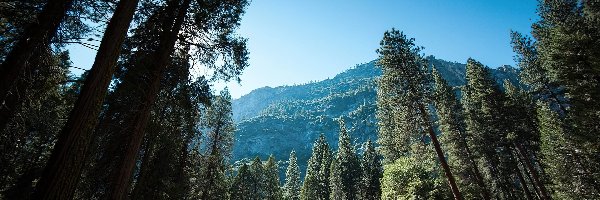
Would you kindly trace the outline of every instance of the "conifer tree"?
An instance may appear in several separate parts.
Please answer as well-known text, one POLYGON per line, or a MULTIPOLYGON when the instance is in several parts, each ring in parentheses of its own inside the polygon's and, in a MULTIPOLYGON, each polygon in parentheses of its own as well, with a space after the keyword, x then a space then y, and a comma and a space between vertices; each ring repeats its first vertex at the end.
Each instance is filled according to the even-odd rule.
MULTIPOLYGON (((10 91, 17 81, 27 70, 27 65, 30 59, 35 52, 48 47, 52 38, 56 35, 59 27, 65 16, 72 6, 74 0, 49 0, 43 7, 37 18, 29 23, 23 32, 18 38, 16 42, 7 54, 0 66, 0 104, 4 104, 7 97, 10 91)), ((2 112, 0 128, 3 129, 8 120, 4 120, 9 117, 3 112, 2 112)), ((6 46, 3 50, 1 51, 6 51, 10 47, 6 46)))
MULTIPOLYGON (((5 128, 0 131, 0 163, 4 163, 0 167, 0 199, 30 199, 35 186, 35 182, 40 176, 47 161, 54 142, 64 123, 63 119, 67 117, 78 92, 79 84, 63 84, 68 78, 69 57, 67 52, 60 52, 49 56, 49 62, 43 63, 37 74, 28 81, 33 81, 22 107, 16 114, 21 117, 12 118, 5 128)), ((34 66, 39 63, 29 63, 34 66)))
POLYGON ((300 190, 301 186, 300 177, 300 173, 295 152, 296 151, 292 151, 290 154, 289 163, 286 171, 286 175, 285 182, 283 188, 283 199, 288 200, 299 200, 300 198, 300 190))
POLYGON ((376 200, 381 199, 381 185, 380 180, 382 176, 383 170, 380 161, 380 159, 371 140, 368 140, 365 145, 365 150, 362 156, 361 163, 360 163, 362 174, 361 172, 360 184, 359 188, 360 194, 359 199, 372 200, 376 200))
MULTIPOLYGON (((554 137, 559 141, 565 141, 569 154, 558 157, 572 157, 572 167, 579 173, 567 181, 573 183, 572 190, 578 191, 579 195, 573 196, 568 193, 556 193, 557 197, 563 195, 568 198, 592 198, 600 194, 600 145, 599 127, 600 115, 600 90, 597 90, 600 86, 600 47, 596 44, 600 39, 598 27, 598 3, 594 1, 541 1, 538 7, 539 21, 534 24, 532 34, 536 40, 536 46, 541 67, 546 71, 548 81, 563 88, 567 104, 565 116, 558 112, 564 126, 564 140, 557 138, 560 134, 554 134, 548 137, 554 137)), ((568 175, 568 170, 563 173, 568 175)), ((557 153, 553 151, 548 154, 557 153)))
MULTIPOLYGON (((531 181, 537 193, 539 193, 541 199, 550 199, 544 184, 541 179, 540 173, 541 169, 534 167, 539 165, 535 159, 539 145, 539 136, 538 127, 535 110, 535 105, 532 100, 526 92, 510 83, 509 81, 505 81, 504 85, 506 97, 505 107, 503 115, 507 116, 505 121, 508 134, 508 140, 513 144, 516 154, 517 159, 523 164, 524 172, 531 176, 531 181)), ((523 185, 525 190, 527 186, 523 185)))
POLYGON ((390 31, 386 31, 377 51, 379 55, 378 65, 382 67, 383 73, 378 84, 378 120, 381 120, 379 131, 380 135, 379 142, 383 150, 383 154, 386 159, 398 159, 399 153, 407 152, 407 148, 411 142, 417 140, 424 135, 428 135, 436 153, 455 199, 462 199, 462 197, 433 129, 427 107, 430 102, 430 87, 431 83, 426 62, 420 54, 421 48, 415 46, 414 39, 409 39, 399 31, 393 29, 390 31))
POLYGON ((311 199, 318 199, 320 200, 329 199, 329 174, 325 174, 323 173, 330 171, 323 168, 329 168, 331 164, 331 151, 327 142, 324 135, 322 133, 315 143, 312 150, 312 154, 308 162, 307 170, 301 190, 300 199, 306 200, 311 199))
POLYGON ((201 165, 201 174, 197 177, 198 191, 198 197, 201 199, 222 199, 226 197, 226 190, 225 169, 232 150, 233 136, 235 130, 235 126, 232 118, 231 101, 231 97, 226 87, 220 94, 212 98, 211 104, 207 107, 203 122, 208 130, 207 136, 204 140, 208 147, 205 152, 204 161, 201 165))
POLYGON ((125 65, 120 79, 114 90, 116 100, 108 105, 97 131, 107 135, 104 140, 105 145, 102 155, 97 158, 100 162, 99 167, 107 169, 107 177, 100 177, 99 184, 107 189, 98 190, 99 196, 107 196, 107 198, 124 198, 132 182, 135 169, 136 158, 145 136, 148 120, 158 94, 158 86, 175 52, 182 52, 189 60, 199 61, 203 66, 215 70, 213 76, 205 80, 223 80, 228 81, 237 77, 247 64, 247 51, 245 47, 245 39, 234 36, 235 30, 248 2, 244 1, 213 1, 199 2, 188 0, 179 1, 170 0, 157 7, 134 32, 135 36, 131 47, 132 51, 125 65))
POLYGON ((433 98, 438 118, 438 124, 443 136, 440 140, 449 153, 449 164, 456 170, 457 180, 459 185, 463 192, 465 199, 478 198, 489 199, 491 198, 488 190, 485 185, 482 175, 473 157, 473 153, 467 143, 467 140, 462 108, 452 89, 443 78, 434 66, 432 74, 435 84, 434 96, 433 98))
MULTIPOLYGON (((69 199, 73 197, 85 160, 92 135, 93 130, 98 121, 97 121, 103 99, 108 89, 108 85, 115 69, 115 65, 119 56, 122 45, 139 0, 122 0, 119 3, 107 27, 91 70, 87 77, 77 101, 65 126, 59 137, 52 154, 44 170, 44 172, 40 180, 37 184, 35 197, 39 199, 69 199)), ((51 18, 59 18, 64 15, 64 11, 56 13, 60 16, 45 16, 51 18)), ((67 5, 58 5, 58 7, 67 7, 72 2, 67 2, 67 5)), ((58 23, 55 24, 54 31, 58 27, 58 23)), ((50 36, 53 33, 45 33, 50 36)))
POLYGON ((230 198, 231 200, 235 200, 254 199, 253 186, 254 188, 253 178, 248 165, 247 164, 243 164, 239 169, 237 174, 233 180, 229 193, 230 193, 230 198))
POLYGON ((498 198, 511 199, 516 198, 512 185, 512 175, 516 168, 516 164, 511 149, 511 143, 507 140, 506 121, 502 111, 504 108, 505 97, 493 78, 489 69, 473 59, 467 60, 467 84, 464 89, 462 98, 465 112, 466 136, 471 139, 467 141, 469 146, 473 151, 473 155, 477 162, 486 182, 489 186, 492 198, 498 198))
POLYGON ((271 155, 265 164, 264 169, 264 199, 271 200, 279 200, 283 198, 281 191, 281 189, 279 183, 280 182, 279 175, 278 165, 275 160, 275 157, 271 155))
POLYGON ((249 170, 251 178, 250 196, 246 198, 259 200, 260 199, 264 199, 266 195, 265 194, 265 170, 262 163, 261 159, 257 156, 252 162, 249 167, 249 170))
POLYGON ((340 131, 338 145, 338 150, 334 159, 332 162, 330 172, 330 199, 334 200, 353 199, 361 198, 358 193, 360 185, 360 180, 361 174, 360 167, 360 163, 355 150, 351 143, 350 138, 345 126, 344 120, 340 118, 339 122, 340 124, 340 131))

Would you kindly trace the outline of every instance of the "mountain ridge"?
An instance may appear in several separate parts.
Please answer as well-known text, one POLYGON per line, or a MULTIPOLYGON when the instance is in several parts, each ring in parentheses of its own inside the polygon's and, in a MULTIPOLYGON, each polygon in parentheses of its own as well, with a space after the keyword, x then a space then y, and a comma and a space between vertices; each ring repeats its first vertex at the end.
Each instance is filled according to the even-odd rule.
MULTIPOLYGON (((337 148, 337 136, 339 129, 337 118, 343 117, 356 146, 360 150, 360 144, 368 140, 376 140, 377 131, 375 114, 376 104, 376 78, 382 74, 381 69, 375 66, 375 60, 365 63, 356 65, 333 77, 320 81, 314 81, 299 85, 258 88, 232 102, 233 110, 233 117, 236 122, 237 128, 232 160, 238 160, 243 158, 259 156, 264 159, 272 153, 277 159, 287 160, 289 153, 295 149, 301 169, 304 169, 311 152, 313 142, 320 134, 324 134, 332 148, 337 148)), ((448 82, 451 86, 459 87, 465 84, 466 65, 462 63, 445 61, 428 55, 427 59, 430 68, 434 66, 448 82)), ((507 65, 492 69, 492 73, 500 84, 506 79, 516 83, 518 69, 507 65)))

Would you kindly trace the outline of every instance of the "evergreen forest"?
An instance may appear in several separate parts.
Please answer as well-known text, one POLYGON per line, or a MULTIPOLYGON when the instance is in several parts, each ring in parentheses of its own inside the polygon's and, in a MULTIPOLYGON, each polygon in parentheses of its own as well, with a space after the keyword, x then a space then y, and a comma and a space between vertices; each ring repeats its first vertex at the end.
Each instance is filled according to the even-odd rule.
POLYGON ((457 63, 425 54, 419 40, 396 28, 381 32, 376 57, 325 80, 293 85, 258 88, 236 99, 228 88, 216 87, 221 82, 245 83, 240 77, 250 66, 251 50, 248 36, 240 33, 244 15, 253 2, 246 0, 1 0, 0 5, 0 200, 26 199, 111 199, 297 200, 451 199, 548 200, 600 199, 600 0, 537 0, 536 20, 531 21, 531 34, 512 31, 508 34, 516 65, 488 66, 472 57, 457 63), (90 66, 75 66, 72 45, 94 50, 90 66))

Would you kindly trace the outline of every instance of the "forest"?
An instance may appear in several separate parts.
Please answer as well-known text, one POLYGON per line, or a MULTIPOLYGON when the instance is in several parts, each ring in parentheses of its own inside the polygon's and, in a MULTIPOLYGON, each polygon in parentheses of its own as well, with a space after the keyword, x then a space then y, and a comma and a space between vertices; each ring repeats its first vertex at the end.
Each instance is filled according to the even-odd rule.
POLYGON ((236 115, 232 107, 237 104, 227 88, 219 90, 214 87, 218 81, 243 83, 240 76, 249 65, 248 39, 238 33, 242 18, 251 2, 247 0, 3 0, 0 6, 0 199, 215 199, 321 200, 366 199, 540 199, 600 199, 600 26, 600 0, 538 0, 537 19, 531 23, 531 34, 512 31, 509 36, 518 68, 491 68, 472 58, 466 60, 463 77, 457 77, 461 65, 426 56, 415 39, 396 29, 385 31, 380 41, 376 60, 356 67, 333 79, 287 88, 288 94, 278 94, 282 101, 291 96, 309 96, 304 100, 271 105, 258 101, 264 109, 258 118, 242 119, 263 109, 248 107, 236 115), (285 155, 267 151, 233 155, 236 144, 250 146, 249 139, 236 133, 250 130, 281 141, 308 136, 287 136, 277 125, 310 130, 315 139, 302 144, 287 143, 285 155), (81 45, 95 51, 93 63, 83 74, 76 74, 68 45, 81 45), (275 119, 289 122, 272 121, 270 126, 251 126, 275 119), (374 131, 375 136, 353 134, 374 131), (305 155, 299 150, 305 146, 311 151, 305 155), (345 91, 350 92, 333 93, 330 87, 345 91), (338 130, 334 133, 316 133, 324 130, 338 130), (354 112, 345 112, 350 107, 358 107, 354 112))

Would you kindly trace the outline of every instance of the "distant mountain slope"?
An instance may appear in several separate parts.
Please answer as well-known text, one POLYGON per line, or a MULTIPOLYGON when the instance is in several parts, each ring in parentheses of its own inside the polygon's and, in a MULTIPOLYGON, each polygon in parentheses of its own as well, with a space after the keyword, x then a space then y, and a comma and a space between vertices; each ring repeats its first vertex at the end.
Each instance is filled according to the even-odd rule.
MULTIPOLYGON (((376 140, 376 121, 375 114, 376 84, 375 80, 381 73, 381 69, 375 66, 375 61, 354 66, 330 79, 294 86, 266 87, 257 89, 233 101, 233 116, 237 123, 237 129, 233 153, 233 160, 249 157, 259 156, 265 158, 272 153, 277 159, 286 160, 291 151, 295 150, 298 157, 298 162, 303 170, 310 155, 313 141, 322 133, 326 136, 331 146, 336 148, 339 128, 336 119, 342 116, 349 127, 351 136, 356 139, 355 144, 359 145, 369 139, 376 140)), ((445 61, 429 55, 428 59, 430 66, 435 66, 451 86, 460 86, 465 84, 465 64, 445 61)), ((505 78, 513 81, 517 80, 517 70, 509 66, 502 66, 492 71, 501 83, 505 78)))

